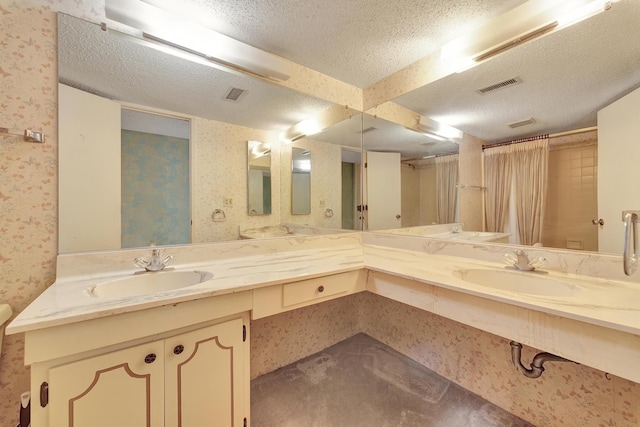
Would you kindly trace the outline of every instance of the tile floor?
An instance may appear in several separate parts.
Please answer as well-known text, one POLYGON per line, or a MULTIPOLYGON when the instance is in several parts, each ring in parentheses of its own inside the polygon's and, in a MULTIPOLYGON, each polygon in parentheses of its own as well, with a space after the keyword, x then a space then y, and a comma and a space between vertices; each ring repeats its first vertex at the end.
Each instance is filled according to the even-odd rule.
POLYGON ((531 427, 532 425, 494 405, 457 385, 365 334, 358 334, 327 349, 253 380, 251 384, 251 411, 253 427, 397 427, 401 426, 458 427, 531 427))

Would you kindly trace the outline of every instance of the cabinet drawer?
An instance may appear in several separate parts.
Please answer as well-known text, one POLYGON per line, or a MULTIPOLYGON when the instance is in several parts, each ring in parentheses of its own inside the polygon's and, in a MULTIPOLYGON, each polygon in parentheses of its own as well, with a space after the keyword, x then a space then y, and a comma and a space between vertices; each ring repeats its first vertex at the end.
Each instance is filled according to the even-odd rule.
POLYGON ((321 302, 337 298, 365 290, 365 270, 358 270, 310 279, 279 285, 274 285, 253 290, 253 302, 252 319, 257 319, 321 302))
POLYGON ((300 282, 287 284, 283 285, 282 293, 283 299, 283 307, 287 307, 324 298, 330 296, 348 292, 351 287, 351 283, 346 280, 334 280, 331 276, 307 280, 300 282))

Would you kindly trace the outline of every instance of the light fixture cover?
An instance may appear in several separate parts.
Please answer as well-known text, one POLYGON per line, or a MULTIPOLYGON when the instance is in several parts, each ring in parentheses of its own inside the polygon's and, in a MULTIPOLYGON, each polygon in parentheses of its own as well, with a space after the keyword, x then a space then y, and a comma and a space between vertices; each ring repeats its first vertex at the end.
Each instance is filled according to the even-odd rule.
POLYGON ((164 10, 138 0, 106 0, 105 5, 106 18, 110 19, 140 30, 151 38, 202 56, 214 61, 250 72, 261 76, 274 78, 280 80, 286 80, 290 78, 293 63, 283 58, 246 44, 205 27, 197 23, 191 22, 169 13, 164 10))
POLYGON ((447 125, 425 116, 421 116, 417 126, 418 129, 424 132, 429 133, 446 140, 454 140, 463 138, 463 132, 453 127, 447 125))

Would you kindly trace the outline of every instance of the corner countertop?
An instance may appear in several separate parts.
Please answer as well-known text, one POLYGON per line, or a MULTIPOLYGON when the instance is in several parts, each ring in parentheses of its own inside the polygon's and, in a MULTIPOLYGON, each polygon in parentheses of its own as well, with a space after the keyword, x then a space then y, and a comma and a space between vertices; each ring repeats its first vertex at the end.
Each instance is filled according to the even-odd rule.
POLYGON ((472 295, 609 328, 638 335, 640 335, 640 284, 543 270, 534 272, 528 272, 507 269, 504 264, 446 255, 434 254, 375 245, 364 245, 365 264, 368 269, 472 295), (525 277, 540 277, 551 280, 567 289, 566 295, 545 295, 543 290, 538 294, 516 292, 473 283, 462 279, 461 272, 470 270, 491 270, 501 272, 508 272, 525 277))
MULTIPOLYGON (((86 290, 99 283, 131 276, 136 270, 123 267, 116 271, 98 271, 96 258, 111 267, 113 258, 119 256, 130 264, 131 252, 108 254, 99 259, 92 255, 89 263, 75 270, 77 274, 61 277, 13 320, 7 328, 7 334, 19 333, 198 299, 362 269, 384 273, 455 291, 634 334, 640 335, 640 284, 551 271, 537 273, 513 271, 526 277, 541 274, 568 289, 568 293, 553 296, 511 291, 474 283, 463 279, 460 272, 464 270, 482 270, 505 271, 504 264, 471 258, 367 244, 352 236, 323 238, 273 239, 274 251, 267 253, 247 252, 247 243, 238 243, 228 246, 239 250, 212 262, 209 249, 190 248, 185 250, 200 251, 199 262, 175 266, 175 270, 199 270, 213 273, 213 278, 197 285, 154 294, 113 299, 89 296, 86 290), (93 265, 94 273, 87 273, 93 265)), ((249 249, 261 251, 266 244, 252 245, 249 249)), ((222 251, 219 246, 214 249, 219 256, 222 251)))

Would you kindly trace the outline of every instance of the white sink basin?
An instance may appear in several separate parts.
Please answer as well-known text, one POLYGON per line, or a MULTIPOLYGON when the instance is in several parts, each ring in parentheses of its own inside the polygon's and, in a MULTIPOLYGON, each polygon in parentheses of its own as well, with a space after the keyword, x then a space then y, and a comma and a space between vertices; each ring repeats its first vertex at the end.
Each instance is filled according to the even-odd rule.
POLYGON ((558 280, 548 276, 548 273, 535 271, 530 272, 526 271, 504 270, 469 269, 456 271, 455 275, 465 281, 494 289, 512 292, 539 296, 560 297, 573 297, 577 292, 577 287, 570 283, 558 280))
POLYGON ((213 278, 213 274, 205 271, 163 271, 159 272, 150 272, 140 273, 127 277, 98 284, 88 289, 89 295, 94 297, 111 298, 119 298, 151 294, 178 289, 198 284, 213 278))

